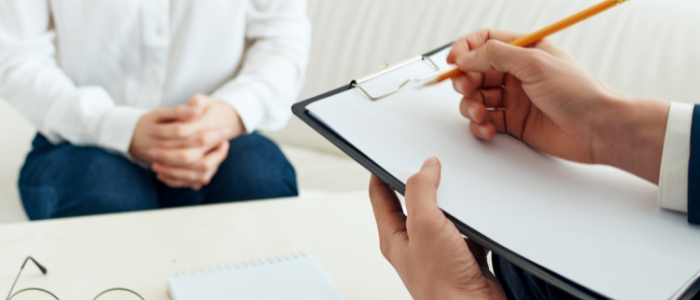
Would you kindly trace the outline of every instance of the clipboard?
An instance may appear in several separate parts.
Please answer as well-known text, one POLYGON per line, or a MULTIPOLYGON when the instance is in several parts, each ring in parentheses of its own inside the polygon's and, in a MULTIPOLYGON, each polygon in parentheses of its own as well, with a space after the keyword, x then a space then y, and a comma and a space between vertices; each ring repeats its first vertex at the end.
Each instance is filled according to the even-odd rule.
MULTIPOLYGON (((371 101, 378 101, 402 89, 409 82, 433 76, 434 73, 428 74, 420 78, 409 78, 397 86, 382 93, 375 93, 367 90, 363 84, 396 70, 408 64, 422 61, 429 66, 437 67, 430 57, 450 47, 452 42, 441 47, 409 60, 391 67, 380 68, 379 72, 360 79, 354 80, 349 84, 309 99, 299 102, 292 106, 293 113, 329 141, 376 176, 393 189, 404 196, 405 190, 405 184, 387 171, 357 148, 312 114, 307 107, 313 103, 352 89, 357 89, 367 96, 371 101)), ((462 234, 489 249, 499 256, 504 258, 520 268, 570 294, 581 299, 610 299, 546 268, 507 248, 471 227, 443 210, 445 215, 458 229, 462 234)), ((684 293, 676 299, 694 299, 700 290, 700 280, 695 280, 686 287, 684 293)), ((447 70, 434 70, 441 73, 447 70)))

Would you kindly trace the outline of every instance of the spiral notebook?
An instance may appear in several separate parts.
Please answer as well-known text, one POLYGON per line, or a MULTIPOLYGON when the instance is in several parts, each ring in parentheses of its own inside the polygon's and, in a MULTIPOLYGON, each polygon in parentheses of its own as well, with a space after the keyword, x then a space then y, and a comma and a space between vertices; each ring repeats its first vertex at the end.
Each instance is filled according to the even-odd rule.
POLYGON ((344 300, 345 298, 339 291, 312 255, 308 254, 295 256, 256 263, 227 267, 201 272, 171 276, 168 281, 168 289, 173 300, 183 300, 206 299, 212 300, 235 299, 268 300, 294 299, 317 300, 344 300))

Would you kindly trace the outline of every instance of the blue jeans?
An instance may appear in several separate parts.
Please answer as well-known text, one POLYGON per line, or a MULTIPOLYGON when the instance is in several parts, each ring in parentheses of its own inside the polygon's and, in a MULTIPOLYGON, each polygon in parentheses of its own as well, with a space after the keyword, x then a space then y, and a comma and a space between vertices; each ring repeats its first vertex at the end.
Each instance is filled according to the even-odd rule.
POLYGON ((133 163, 121 155, 110 153, 95 147, 79 147, 66 142, 55 146, 40 134, 35 137, 32 150, 28 155, 20 174, 19 189, 23 204, 28 217, 34 220, 144 210, 160 208, 293 196, 298 195, 295 171, 280 149, 270 140, 258 134, 254 133, 239 137, 231 141, 228 155, 209 184, 198 191, 187 188, 172 188, 159 181, 154 173, 133 163))

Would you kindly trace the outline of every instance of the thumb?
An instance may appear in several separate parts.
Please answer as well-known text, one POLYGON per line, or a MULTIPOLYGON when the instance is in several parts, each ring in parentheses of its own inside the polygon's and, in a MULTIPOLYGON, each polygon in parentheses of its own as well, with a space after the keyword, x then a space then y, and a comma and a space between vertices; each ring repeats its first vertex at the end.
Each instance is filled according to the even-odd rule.
POLYGON ((439 212, 439 208, 437 204, 437 190, 439 186, 441 174, 441 165, 439 160, 433 157, 426 160, 419 172, 408 179, 406 186, 406 194, 405 198, 406 206, 409 218, 413 217, 420 217, 421 215, 430 216, 437 211, 439 212))
POLYGON ((478 72, 483 73, 494 70, 510 74, 525 82, 529 82, 535 75, 539 75, 545 68, 545 64, 546 60, 541 59, 541 55, 550 55, 540 49, 516 47, 496 40, 489 40, 486 44, 481 47, 463 55, 457 58, 456 64, 459 69, 465 72, 478 72))

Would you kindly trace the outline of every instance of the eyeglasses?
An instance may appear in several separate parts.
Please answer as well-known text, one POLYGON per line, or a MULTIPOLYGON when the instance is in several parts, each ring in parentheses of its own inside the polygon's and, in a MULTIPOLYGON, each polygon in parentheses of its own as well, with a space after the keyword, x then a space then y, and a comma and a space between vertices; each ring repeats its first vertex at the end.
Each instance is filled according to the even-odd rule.
MULTIPOLYGON (((21 267, 19 272, 11 288, 6 300, 10 300, 14 298, 18 295, 24 293, 32 291, 49 295, 54 299, 59 300, 57 296, 50 292, 46 290, 39 288, 26 288, 19 291, 13 294, 12 292, 22 272, 28 261, 32 261, 41 271, 45 276, 47 273, 47 269, 30 256, 25 259, 25 260, 21 267)), ((139 298, 139 299, 144 300, 144 298, 137 293, 131 290, 124 288, 111 288, 100 293, 92 300, 96 300, 102 296, 107 295, 113 296, 116 293, 123 293, 132 294, 139 298)))

